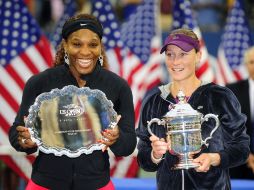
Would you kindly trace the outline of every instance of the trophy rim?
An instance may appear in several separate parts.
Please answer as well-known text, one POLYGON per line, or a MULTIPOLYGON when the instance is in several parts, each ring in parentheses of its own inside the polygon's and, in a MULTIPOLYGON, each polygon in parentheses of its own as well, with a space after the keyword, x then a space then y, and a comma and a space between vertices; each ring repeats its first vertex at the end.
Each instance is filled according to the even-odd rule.
POLYGON ((97 98, 101 103, 102 107, 109 110, 110 115, 111 123, 116 123, 117 119, 117 114, 113 107, 112 101, 107 99, 106 94, 100 90, 96 89, 91 89, 88 87, 82 87, 80 88, 73 85, 68 85, 61 89, 55 88, 48 92, 44 92, 37 96, 33 105, 30 106, 29 111, 25 125, 28 129, 30 133, 32 141, 37 144, 39 150, 47 154, 53 153, 54 155, 59 156, 65 155, 71 158, 75 158, 80 156, 82 154, 90 154, 96 150, 101 150, 105 145, 100 143, 96 143, 92 144, 87 147, 81 147, 75 150, 70 150, 66 148, 52 147, 45 145, 42 140, 39 136, 33 124, 34 123, 41 106, 42 102, 46 100, 50 100, 60 96, 70 95, 71 90, 71 94, 93 96, 97 98))
POLYGON ((200 119, 203 115, 203 114, 197 111, 197 113, 195 114, 185 114, 179 115, 181 114, 174 116, 175 115, 169 116, 168 116, 165 114, 162 118, 167 120, 172 119, 181 118, 190 117, 194 116, 192 117, 200 117, 200 119))

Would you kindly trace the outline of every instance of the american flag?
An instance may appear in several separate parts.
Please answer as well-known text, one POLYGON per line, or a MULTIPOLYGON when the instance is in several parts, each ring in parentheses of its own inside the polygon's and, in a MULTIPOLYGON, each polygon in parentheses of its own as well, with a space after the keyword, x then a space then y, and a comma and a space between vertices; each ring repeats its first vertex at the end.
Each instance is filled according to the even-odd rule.
POLYGON ((57 23, 55 29, 52 34, 49 38, 51 43, 55 48, 56 51, 57 47, 60 43, 62 39, 61 32, 62 32, 62 28, 64 24, 67 19, 75 14, 77 10, 77 6, 76 1, 70 0, 66 0, 64 3, 64 9, 63 14, 60 19, 57 23))
POLYGON ((23 155, 18 156, 12 153, 16 152, 10 146, 8 138, 8 131, 13 122, 19 107, 22 97, 22 93, 25 83, 30 76, 44 70, 50 66, 52 62, 52 52, 49 44, 45 36, 40 31, 39 27, 36 23, 35 19, 30 15, 26 6, 22 0, 7 0, 3 1, 0 1, 0 21, 1 19, 0 42, 1 46, 0 53, 0 126, 0 158, 11 168, 21 176, 26 179, 30 178, 31 172, 31 164, 34 160, 34 156, 27 157, 23 155))
POLYGON ((213 69, 211 64, 209 61, 209 55, 206 47, 196 20, 193 15, 191 7, 191 4, 189 0, 174 0, 173 3, 173 25, 172 29, 185 28, 193 29, 193 30, 197 35, 201 42, 201 47, 202 57, 200 63, 198 63, 196 73, 199 79, 203 81, 210 82, 215 81, 215 78, 213 69))
MULTIPOLYGON (((157 85, 165 80, 165 70, 162 66, 164 59, 159 53, 161 45, 161 40, 160 31, 156 31, 157 28, 156 23, 156 15, 158 15, 157 9, 158 2, 153 0, 146 0, 138 6, 135 13, 129 17, 129 20, 122 26, 122 30, 119 30, 119 24, 113 10, 112 6, 108 0, 94 0, 92 9, 95 16, 100 20, 104 28, 104 34, 103 41, 105 45, 108 58, 109 59, 110 69, 128 81, 133 93, 136 121, 137 125, 142 100, 148 90, 157 85)), ((125 158, 115 158, 111 159, 111 175, 115 177, 136 177, 138 167, 137 165, 135 152, 133 155, 125 158)))
POLYGON ((233 6, 228 15, 226 24, 218 52, 218 65, 219 69, 217 73, 221 74, 221 79, 220 84, 224 84, 234 82, 248 77, 248 73, 243 62, 243 58, 245 50, 249 48, 252 44, 251 35, 246 16, 245 15, 243 5, 244 2, 240 0, 240 1, 236 0, 233 6))

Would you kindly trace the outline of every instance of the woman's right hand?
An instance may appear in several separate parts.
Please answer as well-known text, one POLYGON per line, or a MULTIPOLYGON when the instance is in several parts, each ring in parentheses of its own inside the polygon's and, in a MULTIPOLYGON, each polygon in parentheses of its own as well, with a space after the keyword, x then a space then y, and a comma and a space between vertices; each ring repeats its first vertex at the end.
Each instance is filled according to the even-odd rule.
POLYGON ((250 153, 247 161, 247 165, 252 171, 254 174, 254 154, 250 153))
POLYGON ((161 139, 153 135, 150 138, 152 148, 152 152, 153 156, 155 159, 159 159, 162 158, 165 153, 169 150, 170 150, 170 144, 165 141, 165 139, 161 138, 161 139))
POLYGON ((29 148, 33 148, 37 146, 36 143, 31 140, 31 136, 29 132, 27 127, 22 126, 18 126, 16 129, 18 133, 18 141, 21 147, 25 149, 29 148))

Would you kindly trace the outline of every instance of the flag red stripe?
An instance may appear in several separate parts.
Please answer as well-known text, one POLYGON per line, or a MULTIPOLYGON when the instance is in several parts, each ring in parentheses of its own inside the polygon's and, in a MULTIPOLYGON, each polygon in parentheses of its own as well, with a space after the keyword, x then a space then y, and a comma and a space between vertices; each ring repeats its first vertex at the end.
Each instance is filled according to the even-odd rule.
POLYGON ((137 161, 137 157, 133 157, 130 165, 129 166, 129 167, 125 176, 126 177, 128 178, 133 177, 137 177, 137 175, 139 168, 137 161))
MULTIPOLYGON (((10 156, 6 155, 0 155, 0 160, 2 160, 11 168, 19 175, 25 179, 28 179, 22 171, 21 169, 10 156)), ((0 118, 1 128, 3 129, 7 136, 8 136, 8 133, 10 126, 3 116, 0 113, 0 118)), ((36 158, 32 155, 26 157, 28 161, 32 164, 35 159, 36 158)))
POLYGON ((135 121, 137 121, 139 117, 141 107, 142 103, 142 99, 139 99, 136 104, 135 107, 135 121))
POLYGON ((139 64, 134 68, 132 70, 129 74, 128 78, 127 79, 129 85, 132 86, 133 80, 133 78, 134 74, 143 68, 143 64, 139 63, 141 64, 139 64))
POLYGON ((160 85, 161 84, 161 80, 162 79, 159 78, 155 79, 152 83, 151 81, 147 87, 147 90, 149 90, 156 86, 160 85))
MULTIPOLYGON (((159 69, 160 65, 158 64, 157 64, 150 66, 150 67, 147 73, 147 74, 151 73, 157 69, 159 69)), ((147 89, 146 85, 149 85, 145 82, 143 81, 138 85, 138 89, 143 89, 141 88, 146 87, 147 89)), ((157 77, 159 77, 158 75, 157 77)))
POLYGON ((114 51, 117 58, 117 59, 119 66, 120 70, 119 68, 119 76, 123 76, 123 72, 122 61, 123 59, 121 55, 121 49, 119 48, 115 48, 114 51))
POLYGON ((5 68, 5 69, 8 73, 15 81, 17 83, 21 90, 23 89, 25 84, 24 83, 22 79, 12 66, 12 64, 8 64, 5 68))
POLYGON ((19 106, 17 102, 15 101, 13 97, 6 89, 2 84, 1 82, 0 85, 0 90, 1 94, 6 101, 8 102, 9 106, 11 106, 15 112, 17 112, 19 108, 19 106))
MULTIPOLYGON (((8 123, 2 115, 0 112, 0 119, 1 127, 4 131, 6 134, 7 136, 10 128, 10 125, 8 123)), ((35 156, 33 155, 28 155, 30 156, 26 156, 27 160, 32 164, 34 162, 35 158, 35 156)))
POLYGON ((45 60, 46 63, 48 67, 51 67, 53 65, 53 61, 52 61, 53 59, 52 54, 50 49, 50 45, 48 41, 45 36, 42 35, 38 42, 38 43, 35 44, 36 49, 37 49, 45 60))
POLYGON ((22 53, 21 55, 20 53, 20 58, 23 60, 26 65, 31 71, 33 74, 38 73, 39 73, 39 71, 31 60, 26 53, 22 53))
POLYGON ((200 40, 200 46, 201 48, 206 47, 205 43, 202 37, 200 40))
POLYGON ((114 166, 111 168, 110 169, 110 176, 114 176, 115 170, 117 169, 118 163, 119 161, 123 159, 123 157, 114 157, 114 161, 116 162, 114 166))
MULTIPOLYGON (((9 123, 8 123, 2 115, 0 112, 0 119, 1 127, 8 137, 8 134, 10 127, 9 123)), ((26 159, 32 164, 34 162, 35 158, 35 156, 33 155, 28 155, 30 156, 26 156, 26 159)), ((14 169, 15 172, 15 168, 18 166, 16 164, 15 167, 11 167, 14 169)), ((11 157, 10 159, 12 160, 11 157)))
POLYGON ((207 70, 208 70, 209 66, 208 60, 206 60, 206 61, 201 64, 203 65, 199 65, 201 66, 196 70, 196 74, 199 79, 207 70))
POLYGON ((2 115, 0 112, 0 119, 1 127, 6 134, 8 134, 8 133, 10 126, 9 124, 2 115))
POLYGON ((0 160, 3 160, 5 163, 6 164, 21 177, 27 181, 29 180, 28 175, 27 177, 16 163, 10 156, 0 155, 0 160))
POLYGON ((33 155, 30 155, 26 156, 26 157, 31 164, 35 161, 36 157, 36 156, 33 155))
POLYGON ((156 47, 157 48, 151 47, 151 54, 157 54, 158 50, 159 51, 161 50, 159 49, 156 47))
MULTIPOLYGON (((1 126, 4 131, 6 134, 7 136, 9 131, 10 126, 3 116, 0 114, 0 120, 1 126)), ((34 161, 36 157, 33 155, 28 155, 30 156, 26 156, 26 159, 32 164, 34 161)))
MULTIPOLYGON (((137 121, 139 117, 140 112, 143 99, 141 98, 136 102, 135 109, 135 120, 137 121)), ((161 83, 161 79, 159 78, 155 79, 154 81, 150 82, 148 86, 146 87, 146 91, 148 91, 154 87, 160 85, 161 83)))
MULTIPOLYGON (((26 81, 24 80, 31 76, 24 76, 27 75, 34 74, 40 72, 40 67, 43 68, 52 64, 52 53, 50 45, 48 41, 45 36, 42 36, 37 24, 33 25, 32 19, 31 15, 27 14, 28 11, 20 11, 26 8, 21 0, 18 4, 19 11, 16 10, 8 18, 3 15, 3 19, 9 21, 18 19, 27 18, 27 23, 30 27, 28 31, 24 30, 21 26, 18 32, 26 34, 31 37, 30 35, 36 36, 39 35, 41 36, 36 44, 33 43, 29 40, 23 39, 23 41, 17 41, 20 43, 25 42, 23 43, 28 44, 28 48, 24 50, 15 57, 12 57, 13 61, 6 63, 9 66, 4 67, 6 73, 11 77, 14 82, 22 92, 26 81), (25 72, 17 70, 16 63, 19 66, 23 66, 30 70, 29 72, 25 72), (14 18, 13 16, 15 12, 21 13, 19 18, 14 18), (41 65, 37 68, 36 60, 45 65, 41 65), (39 59, 42 57, 42 61, 35 58, 40 53, 39 59), (29 50, 32 50, 32 53, 30 54, 29 50), (34 56, 33 54, 34 50, 36 51, 34 56), (33 30, 35 32, 29 32, 33 30)), ((13 170, 21 177, 27 180, 31 177, 29 173, 31 164, 35 161, 35 155, 26 156, 21 154, 21 155, 16 158, 15 154, 11 156, 7 155, 1 155, 0 158, 2 160, 13 170), (28 166, 30 168, 24 168, 28 166)), ((19 107, 19 96, 17 101, 15 97, 21 95, 14 92, 7 90, 14 88, 14 85, 8 85, 8 82, 4 83, 8 78, 0 82, 0 91, 1 97, 3 97, 6 102, 9 109, 13 109, 14 112, 17 112, 19 107)), ((12 115, 6 116, 2 105, 0 115, 0 123, 3 137, 8 136, 8 132, 10 128, 10 121, 12 122, 8 117, 12 117, 12 115)), ((1 8, 5 6, 5 3, 1 3, 1 8)), ((16 50, 15 48, 10 46, 10 49, 16 50)), ((10 40, 14 40, 14 38, 7 38, 10 40)), ((3 142, 3 144, 7 144, 9 142, 3 142)), ((10 9, 6 6, 6 10, 10 9)), ((3 58, 4 62, 7 59, 3 58)), ((9 28, 5 26, 4 29, 9 28)), ((10 45, 11 41, 7 44, 10 45)))
POLYGON ((117 166, 117 164, 114 164, 116 165, 111 168, 110 169, 110 176, 114 176, 115 171, 117 166))
POLYGON ((237 80, 238 82, 238 80, 242 80, 242 76, 241 75, 238 71, 234 70, 233 71, 233 72, 237 80))

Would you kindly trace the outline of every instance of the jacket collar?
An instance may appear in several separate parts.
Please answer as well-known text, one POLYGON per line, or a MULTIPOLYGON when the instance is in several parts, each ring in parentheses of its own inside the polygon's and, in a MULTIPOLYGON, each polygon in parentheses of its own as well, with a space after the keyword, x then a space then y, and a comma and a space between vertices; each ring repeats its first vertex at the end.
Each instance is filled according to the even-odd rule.
MULTIPOLYGON (((168 96, 169 96, 171 92, 170 93, 170 88, 171 82, 167 83, 169 84, 159 86, 159 91, 160 89, 161 95, 160 96, 164 99, 166 100, 168 96)), ((201 81, 201 83, 200 87, 205 85, 209 83, 201 81)))

